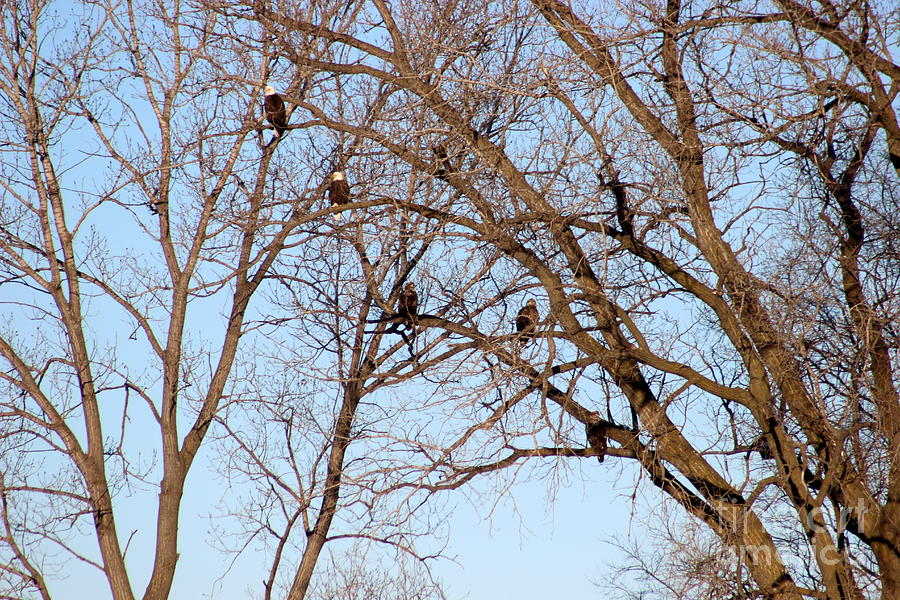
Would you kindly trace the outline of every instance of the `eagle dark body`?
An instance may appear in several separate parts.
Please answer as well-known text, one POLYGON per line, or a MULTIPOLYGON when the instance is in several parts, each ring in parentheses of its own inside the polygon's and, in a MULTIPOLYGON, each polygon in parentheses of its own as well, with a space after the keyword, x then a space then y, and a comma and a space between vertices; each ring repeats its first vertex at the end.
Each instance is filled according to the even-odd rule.
POLYGON ((602 463, 608 448, 607 435, 607 426, 602 422, 595 422, 586 425, 586 435, 589 446, 598 453, 598 461, 602 463))
POLYGON ((414 320, 418 313, 418 295, 412 283, 407 283, 400 295, 398 299, 397 310, 397 314, 406 320, 414 320))
POLYGON ((446 139, 439 142, 431 149, 433 157, 433 167, 432 172, 434 176, 446 180, 447 176, 460 171, 463 163, 463 157, 462 153, 451 140, 446 139))
POLYGON ((761 459, 766 460, 774 460, 775 458, 774 454, 766 437, 765 436, 761 436, 752 443, 751 448, 759 453, 761 459))
POLYGON ((267 120, 271 123, 275 130, 277 136, 281 137, 288 127, 287 114, 285 104, 282 98, 271 86, 267 86, 264 102, 264 107, 267 120))
POLYGON ((344 205, 350 203, 350 187, 348 183, 341 172, 337 171, 333 175, 328 190, 328 196, 331 205, 344 205))
POLYGON ((417 334, 419 303, 419 297, 412 282, 407 282, 400 294, 397 300, 396 311, 396 315, 391 315, 391 318, 399 317, 403 326, 409 330, 408 336, 400 330, 400 323, 393 324, 391 328, 402 336, 409 347, 411 360, 415 360, 415 351, 414 344, 417 334))
POLYGON ((445 177, 451 169, 449 157, 449 153, 445 144, 442 142, 436 145, 433 149, 433 153, 435 158, 436 167, 435 172, 435 176, 440 177, 445 177))
POLYGON ((524 338, 529 339, 533 336, 534 331, 539 320, 539 316, 535 299, 530 299, 519 311, 515 320, 516 332, 524 336, 524 338))

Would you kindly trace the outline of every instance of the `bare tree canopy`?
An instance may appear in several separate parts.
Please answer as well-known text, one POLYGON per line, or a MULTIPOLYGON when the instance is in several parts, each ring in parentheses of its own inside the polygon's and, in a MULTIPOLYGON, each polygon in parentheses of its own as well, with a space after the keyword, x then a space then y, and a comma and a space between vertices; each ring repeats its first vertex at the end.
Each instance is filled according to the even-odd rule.
POLYGON ((900 409, 897 369, 900 262, 900 67, 894 58, 900 19, 892 2, 564 2, 559 0, 307 2, 84 3, 73 20, 51 4, 31 0, 4 5, 0 68, 2 171, 0 205, 0 354, 2 358, 0 596, 52 598, 61 564, 77 560, 97 568, 115 600, 170 598, 179 555, 179 521, 189 474, 202 450, 218 451, 220 479, 235 490, 219 516, 233 535, 226 551, 262 544, 268 565, 252 595, 264 598, 371 597, 376 586, 396 586, 396 598, 434 598, 442 594, 426 570, 442 516, 440 499, 474 480, 535 464, 633 465, 662 501, 681 510, 659 555, 622 543, 625 559, 651 577, 660 598, 886 599, 900 596, 900 409), (137 486, 154 492, 153 564, 145 587, 125 560, 130 541, 117 500, 137 486), (404 568, 362 559, 366 543, 388 549, 404 568))

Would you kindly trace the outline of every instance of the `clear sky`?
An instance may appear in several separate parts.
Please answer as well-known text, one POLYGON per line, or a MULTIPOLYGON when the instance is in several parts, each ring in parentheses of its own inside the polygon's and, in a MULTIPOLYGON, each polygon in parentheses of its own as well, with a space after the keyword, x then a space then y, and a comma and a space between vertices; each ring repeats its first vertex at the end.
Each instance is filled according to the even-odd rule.
POLYGON ((436 570, 442 575, 450 599, 493 600, 510 600, 560 598, 598 598, 604 595, 593 583, 605 569, 607 562, 615 562, 615 551, 604 541, 609 538, 626 536, 632 526, 640 527, 637 522, 632 522, 627 490, 620 489, 618 496, 612 487, 616 459, 608 458, 602 467, 592 459, 586 461, 578 474, 585 480, 559 485, 552 494, 546 482, 529 482, 516 487, 507 499, 500 501, 489 517, 470 506, 461 506, 454 514, 449 551, 457 553, 457 564, 443 564, 436 570))

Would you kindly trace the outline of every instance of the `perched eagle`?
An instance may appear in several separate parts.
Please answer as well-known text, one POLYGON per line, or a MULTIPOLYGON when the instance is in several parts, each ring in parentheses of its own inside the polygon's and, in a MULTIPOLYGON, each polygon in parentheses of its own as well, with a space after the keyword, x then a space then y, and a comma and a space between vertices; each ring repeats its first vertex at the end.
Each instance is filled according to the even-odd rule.
MULTIPOLYGON (((350 188, 349 184, 341 171, 335 171, 332 175, 328 190, 329 201, 332 206, 344 205, 350 203, 350 188)), ((340 218, 338 213, 336 213, 336 218, 340 218)))
POLYGON ((766 460, 774 460, 775 457, 767 439, 763 434, 751 444, 751 450, 756 450, 759 454, 761 459, 766 460))
POLYGON ((446 144, 440 141, 432 150, 435 160, 435 170, 434 175, 440 178, 444 178, 451 169, 449 155, 446 144))
POLYGON ((603 463, 607 448, 607 444, 606 425, 602 422, 586 423, 586 435, 589 446, 598 453, 597 457, 599 462, 603 463))
POLYGON ((412 282, 407 282, 402 291, 398 299, 397 310, 397 314, 406 321, 414 323, 418 312, 418 295, 412 282))
POLYGON ((267 85, 264 90, 265 95, 264 106, 267 120, 271 123, 275 130, 276 136, 280 138, 287 129, 288 125, 285 104, 281 96, 275 91, 274 87, 267 85))
POLYGON ((522 335, 523 345, 525 341, 532 339, 534 331, 539 319, 536 301, 535 299, 529 299, 525 305, 519 311, 515 319, 516 332, 522 335))

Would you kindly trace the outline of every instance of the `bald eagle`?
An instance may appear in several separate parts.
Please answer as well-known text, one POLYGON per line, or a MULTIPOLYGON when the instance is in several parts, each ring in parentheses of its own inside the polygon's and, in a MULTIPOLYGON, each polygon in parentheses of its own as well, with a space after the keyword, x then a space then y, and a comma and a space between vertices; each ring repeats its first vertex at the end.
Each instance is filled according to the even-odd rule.
POLYGON ((414 324, 418 311, 418 295, 412 282, 407 282, 402 291, 398 299, 397 310, 397 314, 405 320, 414 324))
POLYGON ((276 137, 280 138, 287 129, 287 115, 284 101, 280 95, 275 91, 274 87, 267 85, 264 90, 265 96, 264 107, 267 120, 271 123, 276 133, 276 137))
MULTIPOLYGON (((349 184, 341 171, 335 171, 332 175, 328 190, 329 201, 332 206, 338 206, 350 203, 350 188, 349 184)), ((336 213, 336 218, 339 218, 340 213, 336 213)))
POLYGON ((606 426, 603 422, 586 423, 586 435, 589 446, 598 453, 597 457, 599 462, 603 463, 608 444, 607 443, 606 426))
POLYGON ((516 332, 522 336, 522 344, 533 338, 534 331, 539 319, 536 301, 535 299, 529 299, 525 305, 519 311, 515 320, 516 332))

